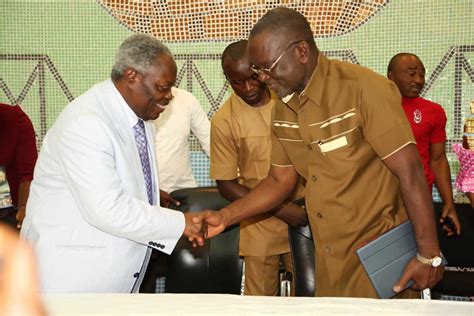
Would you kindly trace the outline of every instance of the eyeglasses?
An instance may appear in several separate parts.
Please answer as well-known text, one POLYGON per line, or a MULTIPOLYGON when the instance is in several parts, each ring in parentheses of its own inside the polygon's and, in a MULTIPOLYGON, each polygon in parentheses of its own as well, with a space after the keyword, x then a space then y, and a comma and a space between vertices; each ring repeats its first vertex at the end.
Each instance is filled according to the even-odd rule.
POLYGON ((282 58, 289 50, 292 46, 302 41, 303 40, 300 40, 290 43, 288 46, 279 56, 273 63, 269 68, 265 68, 257 69, 255 65, 251 65, 250 68, 253 72, 259 76, 262 75, 266 75, 270 76, 271 74, 271 72, 282 58))

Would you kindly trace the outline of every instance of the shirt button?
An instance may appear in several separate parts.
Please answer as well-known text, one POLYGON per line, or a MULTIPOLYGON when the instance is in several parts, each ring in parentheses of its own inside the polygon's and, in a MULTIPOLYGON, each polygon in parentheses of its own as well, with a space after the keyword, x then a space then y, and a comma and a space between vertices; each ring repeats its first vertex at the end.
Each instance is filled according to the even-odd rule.
POLYGON ((322 214, 318 212, 317 215, 317 217, 321 219, 322 217, 323 219, 323 215, 322 214))
POLYGON ((318 178, 314 175, 313 174, 311 178, 314 183, 317 179, 318 178))
POLYGON ((312 146, 309 144, 308 143, 307 148, 308 150, 312 150, 312 146))
POLYGON ((324 250, 326 253, 331 253, 332 251, 332 249, 328 246, 326 246, 324 250))

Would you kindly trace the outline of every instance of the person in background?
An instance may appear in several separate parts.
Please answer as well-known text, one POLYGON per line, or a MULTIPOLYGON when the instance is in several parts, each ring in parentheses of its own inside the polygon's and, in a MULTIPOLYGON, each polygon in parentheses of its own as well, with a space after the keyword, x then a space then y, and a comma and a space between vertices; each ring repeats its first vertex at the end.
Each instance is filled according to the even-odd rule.
POLYGON ((470 108, 470 113, 467 118, 464 127, 463 144, 453 144, 453 150, 456 154, 460 163, 460 167, 458 175, 455 182, 456 189, 466 195, 470 202, 472 208, 474 209, 474 100, 472 100, 470 108))
POLYGON ((446 115, 443 109, 440 105, 425 99, 419 95, 424 86, 425 82, 425 68, 418 56, 410 53, 399 53, 392 57, 389 63, 387 73, 387 77, 396 84, 402 96, 402 107, 409 122, 415 138, 418 151, 422 162, 427 184, 431 193, 434 182, 441 196, 443 203, 443 207, 440 218, 440 222, 444 223, 446 219, 450 220, 454 226, 454 230, 448 225, 443 225, 443 228, 447 231, 448 235, 461 234, 461 226, 454 206, 454 202, 452 190, 450 169, 445 150, 446 137, 446 133, 445 129, 447 120, 446 115))
POLYGON ((142 34, 136 34, 127 38, 118 48, 110 79, 97 84, 66 106, 46 135, 37 164, 27 207, 27 214, 20 235, 33 244, 38 257, 42 292, 61 293, 137 292, 143 277, 152 248, 170 254, 181 235, 192 237, 197 244, 202 245, 202 214, 185 214, 159 206, 159 185, 156 169, 153 122, 148 122, 157 118, 172 98, 171 87, 175 84, 177 67, 173 57, 167 47, 154 37, 142 34))
POLYGON ((204 152, 209 158, 210 152, 210 122, 199 102, 190 92, 177 88, 173 87, 171 91, 173 96, 165 111, 154 121, 155 127, 155 142, 158 171, 160 183, 160 195, 162 206, 168 207, 170 203, 176 204, 179 203, 168 195, 177 189, 197 187, 197 183, 191 169, 189 141, 190 131, 196 136, 204 152))
POLYGON ((403 274, 392 288, 401 297, 419 297, 419 291, 402 291, 410 279, 414 280, 413 289, 419 290, 434 286, 442 277, 444 268, 441 264, 442 257, 437 237, 433 206, 411 129, 400 105, 401 101, 400 93, 393 82, 362 66, 328 59, 318 51, 309 22, 303 15, 292 9, 280 7, 268 11, 251 30, 248 42, 248 54, 252 69, 281 99, 275 106, 272 121, 272 149, 270 174, 245 196, 206 218, 206 236, 211 237, 221 232, 228 226, 276 207, 293 192, 300 176, 306 180, 305 201, 315 246, 316 266, 315 296, 350 297, 378 297, 356 254, 356 250, 363 243, 410 219, 415 233, 418 252, 408 263, 403 274))
MULTIPOLYGON (((228 45, 222 55, 222 67, 225 75, 234 92, 214 115, 211 125, 211 154, 210 177, 216 180, 219 191, 223 197, 232 202, 244 196, 268 175, 270 167, 271 141, 271 129, 270 125, 272 110, 276 102, 276 97, 264 83, 258 81, 257 77, 250 69, 251 65, 246 53, 247 41, 243 40, 228 45)), ((247 219, 240 224, 240 254, 245 260, 245 295, 257 295, 276 296, 279 289, 279 268, 281 261, 287 270, 292 272, 293 267, 288 238, 288 223, 298 227, 307 223, 306 210, 291 202, 291 199, 302 198, 305 188, 301 185, 291 198, 271 212, 247 219)))
POLYGON ((45 316, 46 312, 39 294, 39 284, 37 272, 36 259, 32 248, 24 241, 18 238, 18 233, 13 230, 8 226, 0 224, 0 303, 0 315, 5 316, 45 316))
POLYGON ((26 114, 22 110, 20 106, 13 106, 6 104, 0 103, 0 168, 5 172, 10 192, 12 203, 12 207, 0 208, 0 221, 4 222, 14 227, 21 228, 22 223, 25 216, 26 203, 28 198, 35 165, 37 158, 37 152, 35 134, 32 123, 26 114))
MULTIPOLYGON (((190 92, 172 86, 171 92, 173 97, 162 114, 154 121, 155 129, 155 143, 158 175, 160 183, 160 205, 164 207, 172 207, 179 206, 180 202, 173 198, 170 193, 179 189, 197 187, 197 183, 191 169, 189 141, 190 131, 195 135, 205 153, 209 158, 210 128, 210 122, 199 102, 190 92)), ((163 293, 165 288, 166 258, 164 253, 153 250, 144 280, 140 289, 141 293, 163 293)))

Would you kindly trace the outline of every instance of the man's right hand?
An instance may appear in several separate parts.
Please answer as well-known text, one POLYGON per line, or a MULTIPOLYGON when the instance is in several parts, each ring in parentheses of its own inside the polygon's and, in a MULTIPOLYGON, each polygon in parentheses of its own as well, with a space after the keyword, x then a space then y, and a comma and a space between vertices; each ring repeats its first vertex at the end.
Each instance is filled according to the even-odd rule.
POLYGON ((431 288, 442 279, 443 274, 444 270, 444 266, 440 266, 435 268, 420 262, 414 256, 410 261, 405 268, 402 276, 393 287, 393 291, 398 293, 402 291, 405 287, 407 283, 411 280, 415 281, 411 288, 417 290, 422 290, 427 288, 431 288))
POLYGON ((188 237, 188 240, 193 243, 193 247, 196 247, 197 245, 202 246, 204 245, 204 233, 205 225, 203 225, 203 216, 201 212, 190 212, 184 213, 185 221, 185 228, 183 234, 184 236, 188 237))
POLYGON ((185 229, 183 235, 187 237, 190 242, 192 242, 194 247, 204 245, 204 238, 208 239, 213 237, 225 230, 226 226, 225 221, 225 217, 221 211, 204 210, 200 212, 192 212, 184 213, 186 224, 185 229))

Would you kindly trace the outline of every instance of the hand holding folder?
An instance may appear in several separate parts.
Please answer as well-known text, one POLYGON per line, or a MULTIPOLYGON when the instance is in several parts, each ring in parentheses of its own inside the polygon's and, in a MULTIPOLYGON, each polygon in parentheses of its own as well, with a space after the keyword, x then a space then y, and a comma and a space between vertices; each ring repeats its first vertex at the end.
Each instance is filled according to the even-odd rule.
MULTIPOLYGON (((415 281, 406 277, 416 276, 418 280, 423 279, 423 284, 430 284, 433 280, 424 280, 424 278, 435 278, 437 273, 434 268, 416 261, 417 247, 412 226, 410 221, 406 221, 367 243, 356 251, 363 266, 368 275, 371 282, 380 298, 391 298, 399 293, 392 290, 399 280, 401 284, 406 284, 401 288, 399 288, 400 292, 409 287, 414 285, 415 281), (433 273, 427 273, 425 269, 433 269, 433 273)), ((441 267, 435 269, 443 269, 442 265, 441 267)))

